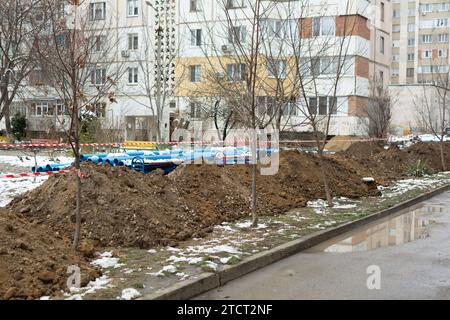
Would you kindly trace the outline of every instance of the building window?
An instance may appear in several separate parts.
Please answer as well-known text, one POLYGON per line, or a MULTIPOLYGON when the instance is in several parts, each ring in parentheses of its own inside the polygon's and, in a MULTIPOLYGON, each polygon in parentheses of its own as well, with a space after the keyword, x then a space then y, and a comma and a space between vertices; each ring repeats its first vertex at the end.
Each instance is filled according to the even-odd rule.
POLYGON ((137 84, 138 82, 138 68, 136 67, 129 67, 128 70, 128 83, 131 84, 137 84))
POLYGON ((128 50, 138 50, 139 43, 138 34, 128 34, 128 50))
POLYGON ((442 43, 448 43, 449 41, 449 34, 447 33, 445 34, 439 34, 438 37, 438 41, 442 43))
POLYGON ((408 38, 408 47, 414 47, 415 45, 415 38, 408 38))
POLYGON ((414 61, 415 59, 415 54, 413 53, 408 53, 407 58, 408 61, 414 61))
POLYGON ((90 20, 103 20, 105 19, 106 3, 104 2, 97 2, 95 3, 90 3, 90 20))
POLYGON ((49 106, 48 103, 36 103, 34 106, 34 115, 42 117, 43 116, 48 115, 49 106))
POLYGON ((196 46, 198 47, 202 45, 202 29, 194 29, 190 31, 191 35, 191 46, 195 47, 196 46))
POLYGON ((380 53, 383 54, 385 53, 385 38, 381 36, 380 39, 380 53))
POLYGON ((297 99, 294 97, 292 97, 288 103, 285 106, 282 111, 283 116, 296 116, 297 114, 297 110, 298 106, 297 99))
POLYGON ((422 35, 422 43, 432 43, 433 38, 432 35, 426 34, 428 35, 422 35))
POLYGON ((196 83, 201 81, 201 66, 199 65, 193 65, 189 66, 189 72, 190 82, 196 83))
POLYGON ((407 68, 406 72, 406 76, 409 77, 414 77, 414 68, 407 68))
POLYGON ((199 103, 195 102, 190 102, 190 114, 191 118, 201 118, 201 107, 199 103))
POLYGON ((414 23, 410 23, 409 25, 408 23, 408 32, 415 32, 416 25, 414 23))
POLYGON ((438 52, 438 57, 441 58, 446 58, 447 56, 447 50, 443 49, 439 49, 438 52))
POLYGON ((334 17, 323 17, 319 18, 314 18, 313 21, 313 36, 334 36, 336 33, 336 22, 334 17))
POLYGON ((105 50, 106 36, 94 36, 91 38, 92 44, 92 48, 93 48, 95 52, 102 52, 105 50))
POLYGON ((244 64, 228 64, 227 67, 227 79, 230 81, 236 81, 234 82, 241 81, 245 81, 246 77, 246 65, 244 64))
POLYGON ((190 0, 190 12, 198 12, 202 11, 201 0, 190 0))
POLYGON ((380 19, 383 23, 385 20, 385 3, 383 2, 381 2, 380 10, 381 10, 380 19))
POLYGON ((425 59, 431 59, 432 57, 432 50, 426 49, 428 50, 424 50, 422 54, 422 58, 425 59))
POLYGON ((102 68, 97 68, 99 69, 92 70, 91 73, 91 83, 94 85, 101 85, 106 83, 106 69, 102 68))
POLYGON ((244 0, 226 0, 226 1, 225 5, 226 9, 230 9, 241 8, 245 7, 244 2, 244 0))
POLYGON ((229 27, 228 36, 228 43, 231 44, 241 44, 246 42, 246 30, 245 26, 235 26, 230 28, 229 27))
POLYGON ((66 106, 63 102, 59 101, 57 101, 56 108, 56 113, 58 116, 69 115, 69 114, 68 110, 66 106))
POLYGON ((138 0, 127 0, 127 12, 128 16, 138 16, 139 12, 139 7, 138 0))
POLYGON ((269 77, 274 78, 285 78, 287 73, 287 61, 285 60, 281 60, 275 59, 277 60, 268 61, 268 73, 269 77))

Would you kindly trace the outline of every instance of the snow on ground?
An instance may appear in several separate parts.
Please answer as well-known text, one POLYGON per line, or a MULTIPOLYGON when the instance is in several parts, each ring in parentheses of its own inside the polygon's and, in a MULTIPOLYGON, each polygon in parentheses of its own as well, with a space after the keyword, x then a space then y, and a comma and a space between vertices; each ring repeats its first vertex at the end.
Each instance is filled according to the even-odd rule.
POLYGON ((123 289, 121 295, 120 299, 125 300, 131 300, 137 298, 141 296, 141 293, 135 289, 133 288, 125 288, 127 289, 123 289))
POLYGON ((119 263, 119 259, 114 257, 113 258, 112 252, 106 252, 99 254, 99 258, 91 262, 92 265, 98 266, 105 269, 108 268, 118 268, 124 265, 124 264, 119 263))
MULTIPOLYGON (((22 167, 28 167, 31 171, 31 167, 35 165, 34 157, 30 156, 20 156, 4 155, 0 155, 0 163, 9 164, 7 165, 22 167)), ((50 164, 58 164, 56 163, 65 164, 69 164, 73 162, 75 158, 63 156, 52 157, 44 156, 37 156, 36 158, 38 166, 50 164)))
MULTIPOLYGON (((21 194, 39 187, 42 183, 49 178, 45 176, 41 176, 39 177, 29 177, 9 179, 4 178, 0 178, 0 207, 6 206, 13 198, 21 194)), ((31 172, 31 167, 34 166, 34 158, 26 156, 0 155, 0 169, 3 164, 6 168, 1 169, 0 170, 14 170, 14 167, 19 168, 19 172, 31 172)), ((56 157, 52 158, 47 156, 37 156, 38 166, 59 163, 64 164, 73 162, 73 158, 67 157, 56 157)), ((5 174, 10 172, 0 172, 0 173, 5 174)))
MULTIPOLYGON (((361 201, 353 200, 343 197, 335 197, 333 200, 333 209, 352 209, 357 207, 359 202, 361 201)), ((312 208, 313 208, 316 213, 319 214, 323 214, 326 210, 328 207, 327 201, 326 201, 322 199, 316 199, 318 200, 308 201, 307 203, 307 207, 312 208)))
MULTIPOLYGON (((237 222, 236 227, 243 229, 250 228, 252 226, 252 222, 250 221, 246 222, 238 223, 237 222)), ((267 228, 267 225, 263 224, 260 223, 256 228, 252 228, 255 229, 263 229, 267 228)))
POLYGON ((13 179, 6 179, 0 178, 0 207, 6 206, 13 198, 21 194, 34 189, 41 185, 45 181, 49 178, 46 176, 42 176, 38 177, 29 177, 13 179))
POLYGON ((411 179, 407 179, 396 181, 393 185, 388 187, 378 186, 378 188, 382 193, 382 197, 390 198, 393 197, 398 196, 406 192, 415 190, 420 189, 425 189, 429 188, 434 185, 440 185, 450 183, 450 179, 448 177, 448 172, 444 172, 431 176, 426 176, 421 178, 411 179))
POLYGON ((70 293, 63 293, 67 300, 82 300, 84 295, 94 293, 98 290, 111 288, 115 287, 111 283, 112 280, 105 275, 104 275, 92 281, 90 281, 87 286, 82 288, 72 287, 69 289, 70 293))

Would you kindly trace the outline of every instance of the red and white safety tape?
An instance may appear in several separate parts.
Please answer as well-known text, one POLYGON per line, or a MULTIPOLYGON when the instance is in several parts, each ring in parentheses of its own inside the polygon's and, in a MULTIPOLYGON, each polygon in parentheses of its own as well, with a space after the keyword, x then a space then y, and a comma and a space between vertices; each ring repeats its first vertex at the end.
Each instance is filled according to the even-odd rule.
POLYGON ((78 173, 83 178, 84 174, 78 170, 58 170, 60 171, 56 171, 36 172, 28 173, 8 174, 0 174, 0 178, 3 179, 14 179, 18 178, 31 177, 46 176, 59 174, 74 173, 78 173))
MULTIPOLYGON (((70 144, 64 143, 60 143, 56 144, 0 144, 0 149, 23 148, 70 148, 71 146, 70 144)), ((88 144, 80 144, 80 147, 85 147, 92 146, 90 147, 107 146, 120 146, 123 144, 119 143, 92 143, 88 144)))
MULTIPOLYGON (((104 146, 109 147, 121 147, 125 146, 131 148, 134 146, 142 146, 154 144, 155 145, 209 145, 213 144, 226 145, 232 145, 235 143, 247 143, 249 141, 244 139, 240 139, 236 141, 186 141, 178 142, 170 141, 172 142, 144 141, 138 141, 130 143, 98 143, 80 144, 80 147, 100 147, 104 146)), ((72 145, 65 143, 61 143, 57 144, 0 144, 0 149, 9 149, 32 148, 70 148, 72 145)), ((337 140, 340 142, 365 142, 386 141, 390 140, 387 138, 369 138, 365 139, 349 139, 337 140)), ((315 140, 279 140, 278 143, 315 143, 315 140)), ((332 140, 328 140, 325 142, 329 142, 332 140)))

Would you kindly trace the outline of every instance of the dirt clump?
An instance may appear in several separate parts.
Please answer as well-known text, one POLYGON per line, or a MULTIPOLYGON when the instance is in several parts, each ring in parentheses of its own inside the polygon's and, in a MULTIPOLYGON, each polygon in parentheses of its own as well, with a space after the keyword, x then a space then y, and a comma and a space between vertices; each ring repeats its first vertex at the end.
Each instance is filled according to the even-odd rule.
POLYGON ((0 208, 0 299, 36 299, 42 296, 61 294, 61 290, 67 291, 66 281, 68 277, 67 268, 73 264, 81 268, 81 284, 85 285, 100 275, 98 271, 90 266, 84 257, 74 252, 64 237, 56 235, 48 226, 31 223, 24 218, 0 208))
MULTIPOLYGON (((145 175, 122 167, 99 166, 91 164, 83 164, 82 170, 85 174, 82 184, 82 238, 95 241, 102 246, 134 246, 146 248, 156 245, 172 245, 192 237, 200 237, 211 231, 214 226, 222 222, 235 220, 250 214, 250 198, 251 173, 249 165, 239 165, 220 167, 216 165, 191 165, 181 166, 167 176, 157 173, 145 175)), ((269 215, 283 213, 292 208, 305 206, 307 201, 324 197, 320 168, 317 157, 292 151, 281 153, 279 171, 276 175, 264 176, 258 175, 258 211, 262 214, 269 215)), ((54 176, 36 189, 13 200, 8 208, 15 212, 21 212, 34 223, 44 224, 70 238, 74 230, 75 194, 75 182, 72 176, 54 176)), ((333 192, 335 196, 360 197, 370 193, 361 176, 354 170, 345 167, 333 159, 326 159, 325 164, 333 192)))
MULTIPOLYGON (((355 144, 355 150, 350 149, 344 152, 337 153, 331 157, 347 168, 353 168, 359 174, 368 177, 374 177, 378 183, 385 185, 389 185, 392 181, 404 178, 408 167, 419 160, 425 161, 431 173, 441 172, 442 168, 440 156, 439 144, 431 143, 417 143, 408 148, 400 150, 396 145, 392 145, 386 150, 374 149, 375 152, 371 152, 372 155, 368 155, 367 151, 364 153, 364 146, 355 144)), ((447 169, 450 168, 450 143, 444 143, 444 153, 446 161, 447 169)))

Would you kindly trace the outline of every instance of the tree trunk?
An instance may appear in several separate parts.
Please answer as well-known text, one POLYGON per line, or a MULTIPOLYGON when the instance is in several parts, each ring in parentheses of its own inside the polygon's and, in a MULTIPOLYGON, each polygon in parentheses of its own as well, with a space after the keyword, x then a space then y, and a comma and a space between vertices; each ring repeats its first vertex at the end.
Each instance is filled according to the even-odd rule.
POLYGON ((324 186, 325 194, 328 206, 328 207, 332 208, 334 206, 333 203, 333 198, 331 192, 326 174, 326 170, 323 159, 323 155, 319 153, 319 161, 322 178, 324 186))
POLYGON ((444 172, 447 171, 446 166, 444 150, 444 141, 443 136, 440 143, 440 152, 441 162, 442 168, 444 172))
POLYGON ((76 251, 77 250, 79 245, 81 234, 81 186, 80 169, 79 158, 77 155, 75 161, 75 166, 78 172, 76 174, 76 209, 75 213, 76 219, 75 230, 74 234, 73 247, 76 251))
POLYGON ((11 126, 10 111, 10 106, 8 105, 4 105, 3 111, 3 115, 5 120, 5 129, 7 137, 12 139, 13 138, 11 126))
POLYGON ((255 228, 258 226, 259 216, 258 218, 257 207, 256 187, 257 173, 257 165, 255 160, 252 166, 252 175, 251 194, 251 198, 252 218, 252 227, 255 228))
POLYGON ((256 138, 257 138, 255 130, 254 129, 251 145, 252 166, 251 168, 252 172, 251 193, 251 198, 252 220, 252 227, 255 228, 258 226, 259 216, 258 218, 257 207, 257 195, 256 191, 257 179, 257 143, 256 138))

